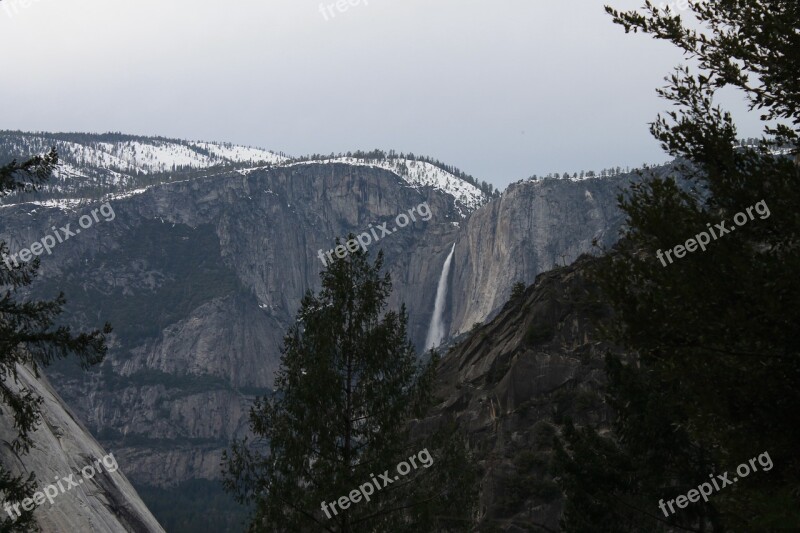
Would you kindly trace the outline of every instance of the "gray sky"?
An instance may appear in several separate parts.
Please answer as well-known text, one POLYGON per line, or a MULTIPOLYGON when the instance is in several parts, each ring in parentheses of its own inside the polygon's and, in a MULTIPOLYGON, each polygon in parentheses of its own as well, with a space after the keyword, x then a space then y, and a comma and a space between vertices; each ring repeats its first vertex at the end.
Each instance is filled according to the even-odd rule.
MULTIPOLYGON (((379 148, 430 155, 500 187, 529 175, 661 162, 667 159, 649 133, 647 123, 668 106, 654 91, 683 57, 672 45, 641 35, 625 35, 595 0, 356 0, 341 13, 331 0, 157 0, 1 0, 0 5, 0 103, 0 129, 103 132, 107 131, 242 143, 297 155, 379 148)), ((725 101, 740 119, 742 137, 761 133, 754 117, 745 114, 741 96, 733 93, 725 101)), ((645 0, 608 0, 617 8, 638 8, 645 0)))

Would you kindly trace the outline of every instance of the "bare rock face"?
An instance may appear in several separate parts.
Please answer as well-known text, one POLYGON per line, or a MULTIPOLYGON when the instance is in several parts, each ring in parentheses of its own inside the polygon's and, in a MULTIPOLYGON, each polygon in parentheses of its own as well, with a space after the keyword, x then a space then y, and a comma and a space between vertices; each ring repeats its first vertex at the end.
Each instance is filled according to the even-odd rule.
MULTIPOLYGON (((129 463, 128 474, 140 484, 167 486, 194 479, 219 479, 221 453, 234 437, 246 434, 248 410, 254 395, 269 392, 279 362, 282 339, 306 291, 319 289, 319 273, 324 267, 317 254, 335 247, 334 237, 367 231, 387 221, 390 233, 368 247, 372 255, 382 248, 396 284, 395 304, 408 300, 415 337, 424 340, 430 315, 428 297, 434 290, 442 266, 428 261, 412 275, 407 274, 410 255, 421 256, 431 247, 418 245, 444 230, 452 235, 459 229, 448 222, 462 219, 451 197, 435 189, 417 190, 387 170, 339 164, 308 164, 295 167, 231 172, 162 185, 111 200, 114 220, 103 220, 60 244, 43 261, 33 296, 50 297, 63 289, 69 301, 65 313, 77 327, 96 327, 107 319, 116 327, 104 366, 82 374, 68 364, 56 364, 47 371, 79 416, 106 445, 129 463), (403 229, 394 228, 394 217, 424 202, 431 208, 431 220, 418 220, 403 229)), ((0 208, 1 237, 15 248, 27 247, 55 227, 75 222, 99 203, 65 208, 29 203, 0 208)))
POLYGON ((458 238, 452 284, 457 288, 453 293, 450 337, 466 332, 476 323, 480 323, 499 309, 510 298, 511 288, 515 282, 532 283, 539 273, 573 262, 580 254, 596 252, 593 242, 606 247, 616 242, 623 216, 616 206, 616 193, 627 177, 576 181, 555 179, 519 183, 511 186, 497 199, 472 214, 458 238))
MULTIPOLYGON (((410 338, 421 352, 429 326, 438 282, 446 256, 456 242, 443 320, 449 337, 462 333, 497 313, 518 280, 530 284, 538 274, 592 250, 592 239, 607 244, 615 240, 621 219, 613 198, 626 177, 578 181, 550 180, 520 183, 464 218, 453 197, 433 187, 415 188, 388 170, 337 163, 330 163, 223 172, 151 187, 110 200, 116 217, 97 223, 54 248, 52 254, 44 257, 33 295, 51 298, 63 289, 68 301, 65 316, 74 317, 72 325, 89 329, 109 320, 115 328, 108 357, 101 367, 84 374, 67 365, 56 365, 47 371, 69 405, 107 448, 114 450, 134 483, 163 487, 194 479, 220 479, 220 455, 233 438, 247 434, 247 411, 254 396, 269 392, 279 361, 282 338, 307 290, 318 290, 322 265, 317 252, 333 249, 335 237, 366 232, 387 221, 390 233, 368 247, 371 255, 383 250, 395 286, 388 307, 408 306, 410 338), (395 217, 426 201, 431 210, 431 219, 395 229, 395 217)), ((99 203, 86 201, 84 205, 20 204, 0 207, 0 236, 16 250, 44 237, 52 227, 72 223, 99 203)), ((537 362, 543 385, 560 381, 572 371, 572 363, 555 357, 537 362)), ((517 404, 516 395, 493 399, 496 413, 517 404)), ((483 424, 484 410, 475 411, 476 424, 483 424)), ((511 377, 514 391, 528 386, 511 377)), ((484 361, 471 371, 486 372, 484 361)))
MULTIPOLYGON (((74 532, 81 531, 103 533, 136 532, 147 533, 164 531, 142 501, 123 473, 127 463, 106 452, 75 417, 44 377, 36 378, 27 367, 18 366, 19 383, 15 383, 10 376, 6 382, 10 389, 19 391, 20 385, 43 398, 41 423, 32 436, 35 446, 29 453, 17 456, 7 444, 0 448, 0 461, 14 475, 26 475, 35 471, 39 492, 52 483, 54 488, 50 490, 52 501, 46 500, 34 509, 34 518, 41 530, 47 532, 74 532), (66 477, 79 486, 68 483, 66 477)), ((6 410, 0 417, 0 434, 7 436, 15 435, 13 418, 6 410)))
POLYGON ((493 320, 473 331, 443 357, 437 376, 436 398, 440 401, 416 431, 429 431, 443 422, 455 420, 467 436, 470 447, 484 471, 480 493, 480 512, 483 525, 498 531, 522 531, 557 530, 562 507, 559 490, 552 476, 553 437, 558 433, 557 425, 567 415, 579 422, 604 423, 609 414, 599 407, 598 389, 605 379, 603 357, 609 347, 598 341, 591 321, 607 311, 581 302, 587 285, 582 272, 591 259, 583 256, 573 265, 543 274, 519 297, 507 303, 493 320))

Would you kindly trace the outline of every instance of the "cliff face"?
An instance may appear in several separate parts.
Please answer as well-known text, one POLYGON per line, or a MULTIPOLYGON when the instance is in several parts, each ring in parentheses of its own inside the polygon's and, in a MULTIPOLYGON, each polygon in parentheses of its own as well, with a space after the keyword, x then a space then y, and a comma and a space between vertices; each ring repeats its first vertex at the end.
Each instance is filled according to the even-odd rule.
MULTIPOLYGON (((418 191, 390 172, 365 167, 308 164, 285 168, 228 173, 158 186, 110 200, 115 214, 55 246, 51 255, 44 255, 34 295, 51 297, 62 289, 69 297, 65 313, 76 326, 88 327, 109 320, 115 327, 110 352, 102 368, 83 374, 68 364, 58 364, 47 370, 70 405, 103 442, 130 465, 129 474, 141 483, 167 485, 190 479, 219 477, 219 455, 234 435, 243 435, 251 395, 268 391, 279 361, 281 341, 305 291, 319 287, 320 260, 317 251, 333 248, 335 236, 359 233, 388 220, 392 229, 394 216, 426 201, 432 213, 429 223, 421 220, 382 238, 370 251, 384 250, 397 287, 396 299, 409 301, 415 338, 424 338, 432 304, 431 298, 441 266, 427 261, 412 275, 406 274, 410 256, 424 254, 417 245, 443 232, 453 234, 459 229, 448 222, 461 219, 450 197, 436 190, 418 191)), ((70 222, 74 231, 80 217, 98 205, 48 202, 16 204, 0 208, 2 236, 16 252, 70 222)))
MULTIPOLYGON (((34 517, 41 530, 46 532, 69 531, 88 531, 102 533, 118 533, 122 531, 147 533, 164 531, 142 501, 122 472, 127 465, 105 451, 74 416, 44 377, 36 378, 27 367, 18 366, 19 384, 9 378, 7 385, 16 392, 22 387, 32 391, 43 399, 41 424, 31 436, 36 446, 28 453, 18 457, 7 444, 0 448, 0 461, 14 475, 26 475, 35 471, 39 491, 44 492, 44 487, 53 484, 50 494, 53 502, 46 500, 35 508, 34 517), (91 465, 86 477, 79 472, 91 465), (77 482, 78 486, 72 486, 64 478, 77 482)), ((6 412, 0 415, 0 434, 7 436, 15 434, 13 418, 6 412)))
POLYGON ((608 312, 600 306, 586 302, 590 287, 582 274, 592 258, 582 257, 572 265, 542 274, 522 295, 508 302, 493 320, 476 329, 446 354, 438 368, 436 395, 439 403, 418 428, 424 432, 446 420, 456 420, 459 428, 465 431, 471 448, 484 472, 480 492, 480 512, 483 525, 498 531, 557 531, 561 510, 560 492, 553 480, 553 437, 558 433, 557 426, 567 415, 580 424, 606 422, 608 414, 600 405, 598 391, 605 378, 603 356, 610 347, 601 343, 591 323, 608 312))
POLYGON ((629 177, 616 178, 573 181, 558 179, 520 183, 511 186, 501 197, 473 213, 458 237, 454 259, 453 285, 458 290, 452 291, 450 337, 466 332, 477 322, 482 322, 508 300, 514 283, 520 281, 528 285, 541 273, 560 265, 571 264, 580 254, 594 252, 593 241, 607 247, 617 241, 622 215, 616 206, 616 195, 629 177))
MULTIPOLYGON (((76 326, 93 327, 110 320, 115 329, 110 352, 102 367, 85 374, 63 363, 48 370, 63 397, 101 442, 118 457, 135 483, 169 486, 191 479, 218 479, 220 454, 233 437, 245 434, 247 411, 253 396, 268 391, 279 362, 281 341, 305 291, 319 289, 320 251, 334 248, 334 237, 367 231, 387 221, 391 231, 396 216, 426 201, 432 213, 429 221, 418 220, 370 245, 371 254, 383 248, 394 285, 390 308, 407 303, 411 340, 421 350, 429 327, 439 275, 452 243, 456 243, 444 320, 449 335, 461 334, 498 311, 516 281, 532 282, 537 274, 592 250, 592 238, 607 244, 615 240, 620 219, 613 198, 625 177, 579 181, 554 180, 522 183, 465 217, 453 196, 431 187, 414 187, 388 170, 337 163, 326 163, 224 172, 150 187, 109 200, 116 216, 98 223, 53 248, 52 255, 43 255, 41 273, 34 289, 37 295, 51 297, 63 289, 68 299, 66 313, 76 326)), ((74 230, 80 217, 101 203, 52 201, 0 206, 0 235, 15 252, 70 222, 74 230)), ((560 363, 553 363, 551 380, 561 380, 560 363)))

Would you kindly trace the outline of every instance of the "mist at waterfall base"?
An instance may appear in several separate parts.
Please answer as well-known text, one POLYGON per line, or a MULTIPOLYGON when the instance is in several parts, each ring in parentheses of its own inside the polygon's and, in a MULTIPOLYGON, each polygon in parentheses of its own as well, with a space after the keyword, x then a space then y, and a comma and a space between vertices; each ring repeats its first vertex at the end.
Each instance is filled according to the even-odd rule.
POLYGON ((446 259, 440 277, 437 288, 435 300, 434 310, 425 343, 425 351, 438 346, 442 341, 445 334, 442 318, 444 310, 447 293, 447 284, 449 276, 449 272, 455 247, 454 243, 449 254, 446 259))

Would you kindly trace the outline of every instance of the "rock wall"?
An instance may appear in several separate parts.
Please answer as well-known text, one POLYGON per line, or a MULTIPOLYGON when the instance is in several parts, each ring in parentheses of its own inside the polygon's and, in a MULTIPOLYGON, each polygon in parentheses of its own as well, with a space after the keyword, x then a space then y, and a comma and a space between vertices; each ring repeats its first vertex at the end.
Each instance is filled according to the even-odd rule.
MULTIPOLYGON (((552 180, 514 184, 501 196, 462 219, 452 197, 434 188, 416 189, 387 170, 336 163, 301 165, 249 171, 231 171, 152 187, 111 200, 115 219, 99 223, 53 248, 53 254, 44 256, 34 294, 51 298, 62 289, 69 300, 65 314, 79 327, 97 327, 107 320, 116 328, 106 363, 86 374, 65 363, 48 370, 63 397, 104 445, 127 464, 126 471, 135 482, 166 487, 190 479, 218 479, 220 452, 247 431, 247 410, 254 395, 268 392, 279 363, 282 336, 293 319, 305 291, 318 289, 321 264, 317 251, 333 249, 335 237, 364 232, 387 221, 391 231, 395 216, 427 201, 433 216, 391 233, 369 247, 371 254, 382 248, 395 285, 389 308, 407 304, 411 339, 421 352, 433 309, 437 283, 447 254, 456 242, 444 321, 451 336, 468 331, 474 323, 486 320, 507 300, 514 282, 532 283, 537 274, 592 250, 592 239, 613 243, 621 219, 613 198, 626 177, 580 181, 552 180)), ((43 237, 51 227, 74 223, 93 206, 54 207, 53 203, 0 206, 0 234, 15 250, 43 237)))
MULTIPOLYGON (((41 406, 42 422, 31 436, 36 445, 27 454, 16 455, 6 441, 0 449, 0 462, 14 475, 26 475, 35 472, 39 490, 60 480, 63 490, 56 484, 59 493, 53 497, 52 504, 47 500, 34 509, 34 519, 43 532, 73 532, 118 533, 122 531, 141 533, 164 532, 122 472, 128 465, 114 455, 109 459, 108 454, 77 419, 42 375, 37 379, 27 367, 17 366, 19 381, 15 383, 9 375, 6 383, 12 391, 18 392, 22 388, 30 390, 43 399, 41 406), (107 460, 91 468, 98 471, 84 478, 78 472, 83 468, 105 458, 107 460), (72 487, 63 478, 69 478, 80 486, 72 487)), ((16 434, 13 418, 7 410, 0 414, 0 432, 6 439, 16 434)))

